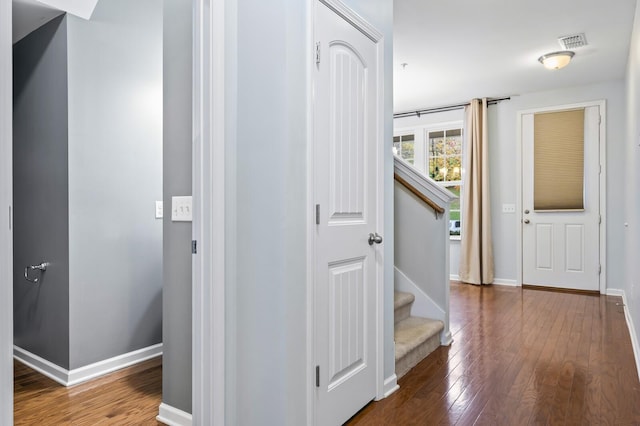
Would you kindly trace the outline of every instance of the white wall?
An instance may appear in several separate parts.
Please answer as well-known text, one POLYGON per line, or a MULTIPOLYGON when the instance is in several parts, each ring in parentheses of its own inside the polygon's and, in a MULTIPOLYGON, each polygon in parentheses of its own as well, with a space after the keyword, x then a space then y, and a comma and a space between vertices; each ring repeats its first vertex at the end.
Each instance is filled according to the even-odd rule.
POLYGON ((12 230, 7 226, 10 220, 9 207, 12 203, 12 18, 12 0, 0 0, 0 225, 0 271, 0 426, 10 426, 13 422, 13 290, 13 259, 12 253, 13 249, 12 230))
POLYGON ((622 256, 626 262, 624 284, 623 288, 627 297, 627 308, 632 321, 631 326, 632 340, 635 344, 637 366, 640 370, 639 360, 640 356, 638 344, 640 340, 640 263, 637 256, 640 252, 640 125, 637 120, 640 113, 640 8, 637 8, 632 36, 626 81, 627 125, 626 139, 624 140, 622 164, 626 165, 626 172, 624 176, 626 202, 623 221, 629 224, 617 243, 623 252, 622 256))
MULTIPOLYGON (((514 214, 502 214, 502 204, 517 204, 516 171, 517 133, 517 112, 529 109, 605 99, 607 103, 607 280, 608 288, 621 288, 623 281, 624 260, 625 251, 620 242, 624 237, 624 224, 623 206, 628 192, 622 184, 624 177, 622 165, 626 156, 624 143, 625 124, 624 86, 622 80, 618 80, 588 85, 514 96, 508 101, 504 101, 489 107, 488 122, 489 127, 491 196, 492 202, 492 221, 496 282, 513 283, 517 280, 517 237, 519 218, 514 214)), ((419 119, 414 117, 394 120, 396 128, 450 121, 462 118, 463 112, 459 110, 450 112, 424 115, 419 119)), ((458 275, 459 259, 459 242, 452 239, 450 247, 451 275, 458 275)))

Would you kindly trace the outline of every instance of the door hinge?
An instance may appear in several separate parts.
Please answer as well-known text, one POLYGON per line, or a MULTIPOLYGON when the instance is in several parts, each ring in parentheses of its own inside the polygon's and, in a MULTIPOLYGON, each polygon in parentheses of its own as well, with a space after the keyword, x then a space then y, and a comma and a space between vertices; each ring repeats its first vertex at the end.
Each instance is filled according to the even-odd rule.
POLYGON ((315 213, 315 221, 316 225, 319 225, 320 223, 320 204, 316 204, 315 213))
POLYGON ((319 65, 320 63, 320 42, 317 42, 315 48, 316 46, 315 53, 315 57, 316 65, 319 65))
POLYGON ((601 264, 600 266, 599 264, 598 271, 599 276, 600 275, 602 270, 601 264))
POLYGON ((192 240, 191 248, 192 250, 192 254, 197 254, 197 240, 192 240))
POLYGON ((602 222, 602 217, 603 216, 599 215, 599 224, 603 223, 602 222))
POLYGON ((317 367, 316 365, 315 375, 316 387, 320 387, 320 369, 319 364, 317 367))

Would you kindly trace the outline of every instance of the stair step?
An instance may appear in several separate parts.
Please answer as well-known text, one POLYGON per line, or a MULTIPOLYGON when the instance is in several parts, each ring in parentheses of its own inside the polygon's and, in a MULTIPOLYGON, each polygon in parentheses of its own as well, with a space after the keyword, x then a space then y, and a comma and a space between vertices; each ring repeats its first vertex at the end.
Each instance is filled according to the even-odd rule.
POLYGON ((409 317, 396 324, 394 333, 395 343, 396 374, 399 379, 428 355, 440 346, 440 333, 443 329, 444 325, 442 321, 416 317, 409 317))
POLYGON ((394 324, 397 324, 402 321, 406 319, 410 316, 411 307, 416 297, 411 293, 402 292, 394 291, 394 324))

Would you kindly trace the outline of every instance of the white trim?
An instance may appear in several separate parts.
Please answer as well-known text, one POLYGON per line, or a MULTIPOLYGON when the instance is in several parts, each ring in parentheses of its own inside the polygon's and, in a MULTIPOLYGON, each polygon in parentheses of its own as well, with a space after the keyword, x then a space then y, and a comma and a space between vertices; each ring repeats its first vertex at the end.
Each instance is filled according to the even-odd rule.
POLYGON ((225 307, 226 258, 225 209, 226 162, 225 153, 227 90, 226 86, 225 59, 228 24, 225 18, 228 0, 194 0, 193 82, 193 239, 197 241, 198 249, 192 260, 193 352, 192 390, 193 400, 193 418, 197 424, 221 425, 225 423, 225 307))
POLYGON ((640 344, 633 321, 628 308, 628 302, 625 291, 620 289, 607 289, 606 296, 615 296, 622 297, 623 307, 628 330, 630 337, 635 360, 636 364, 636 370, 640 381, 640 344))
MULTIPOLYGON (((519 287, 523 284, 516 279, 494 278, 493 282, 492 283, 493 285, 508 286, 515 287, 519 287)), ((460 279, 459 275, 451 274, 450 276, 450 280, 453 281, 460 281, 460 279)))
POLYGON ((519 284, 517 280, 511 279, 498 278, 494 278, 493 282, 491 283, 494 285, 506 286, 517 287, 521 286, 521 284, 519 284))
POLYGON ((193 423, 192 419, 192 415, 188 413, 173 407, 162 402, 159 407, 159 413, 155 420, 169 426, 191 426, 193 423))
POLYGON ((397 376, 394 372, 391 376, 384 380, 384 389, 383 398, 386 398, 397 391, 400 387, 397 383, 397 376))
POLYGON ((72 370, 68 370, 24 349, 14 345, 13 352, 13 358, 64 386, 68 387, 82 383, 133 365, 162 355, 163 344, 158 344, 120 355, 72 370))
MULTIPOLYGON (((599 281, 600 294, 605 294, 607 290, 606 273, 607 269, 606 264, 606 166, 606 100, 598 100, 578 103, 521 110, 517 111, 516 178, 516 217, 522 218, 523 191, 522 186, 523 156, 522 151, 522 117, 527 114, 598 106, 601 119, 599 126, 599 158, 601 169, 599 177, 599 212, 602 219, 599 229, 599 258, 601 269, 599 281)), ((523 253, 522 224, 520 220, 518 232, 516 232, 517 242, 516 252, 517 280, 518 286, 523 284, 523 253)))
POLYGON ((458 198, 449 191, 435 181, 418 170, 398 156, 394 156, 394 172, 396 173, 424 195, 432 199, 439 206, 447 209, 450 202, 458 198))
POLYGON ((13 362, 12 358, 13 326, 13 234, 9 224, 11 219, 9 214, 12 204, 12 130, 13 100, 12 91, 13 84, 12 67, 12 0, 0 0, 0 425, 13 425, 13 362))
MULTIPOLYGON (((339 0, 318 0, 332 10, 355 28, 361 32, 375 43, 380 44, 383 39, 383 35, 379 31, 341 1, 339 0)), ((380 56, 379 58, 379 66, 382 61, 380 56)), ((378 53, 382 53, 381 49, 378 53)))
MULTIPOLYGON (((412 293, 415 297, 411 311, 414 316, 425 317, 445 321, 446 315, 445 309, 435 301, 419 286, 397 267, 394 267, 394 279, 395 289, 398 291, 412 293)), ((448 331, 448 324, 445 323, 444 332, 448 331)))

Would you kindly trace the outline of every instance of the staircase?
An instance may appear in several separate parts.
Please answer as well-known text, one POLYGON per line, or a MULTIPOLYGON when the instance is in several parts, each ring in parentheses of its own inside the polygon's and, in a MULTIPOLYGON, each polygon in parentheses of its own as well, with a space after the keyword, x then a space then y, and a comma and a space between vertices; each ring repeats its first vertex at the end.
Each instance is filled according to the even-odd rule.
POLYGON ((395 324, 394 329, 396 373, 398 380, 407 373, 407 372, 425 358, 438 347, 440 346, 440 333, 444 328, 443 321, 411 316, 411 308, 415 298, 414 294, 396 291, 394 294, 394 306, 395 324))

